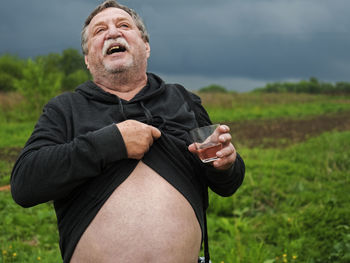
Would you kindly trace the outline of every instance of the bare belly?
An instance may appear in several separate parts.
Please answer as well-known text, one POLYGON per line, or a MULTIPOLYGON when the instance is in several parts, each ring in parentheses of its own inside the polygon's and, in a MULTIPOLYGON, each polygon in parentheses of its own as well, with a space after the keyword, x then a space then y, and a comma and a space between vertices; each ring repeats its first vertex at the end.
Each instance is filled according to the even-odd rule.
POLYGON ((82 236, 74 252, 71 263, 85 263, 150 262, 154 263, 171 262, 193 263, 197 262, 201 239, 201 229, 193 209, 186 199, 171 185, 153 170, 140 161, 136 168, 131 174, 113 193, 100 210, 82 236))

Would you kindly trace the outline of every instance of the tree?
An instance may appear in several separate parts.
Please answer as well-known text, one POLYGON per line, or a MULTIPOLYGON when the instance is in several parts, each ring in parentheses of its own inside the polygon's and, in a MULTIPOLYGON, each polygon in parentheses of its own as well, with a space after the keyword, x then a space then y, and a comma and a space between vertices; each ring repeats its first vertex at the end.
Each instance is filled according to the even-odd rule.
POLYGON ((60 66, 65 75, 67 76, 72 73, 78 70, 82 70, 86 69, 84 61, 84 57, 80 54, 78 50, 74 49, 67 49, 63 51, 62 56, 60 63, 60 66))
POLYGON ((202 92, 206 92, 221 93, 225 93, 227 92, 226 88, 220 85, 214 84, 207 86, 200 89, 199 91, 202 92))
POLYGON ((14 84, 14 80, 22 78, 22 69, 24 64, 23 61, 18 58, 18 57, 7 54, 6 54, 0 57, 0 91, 11 91, 15 90, 14 84))
POLYGON ((85 70, 79 69, 81 70, 76 70, 76 71, 63 78, 62 82, 62 86, 61 90, 64 91, 70 91, 74 90, 77 86, 85 82, 90 79, 90 75, 85 70))
POLYGON ((39 115, 44 105, 48 100, 57 95, 59 91, 61 86, 62 74, 57 72, 45 72, 45 63, 44 59, 39 58, 35 61, 28 59, 26 64, 22 71, 23 77, 20 79, 15 81, 15 86, 18 91, 24 96, 28 103, 29 110, 33 111, 35 115, 39 115))
POLYGON ((40 60, 44 63, 45 74, 54 73, 62 73, 61 91, 68 91, 73 90, 78 85, 92 78, 91 77, 90 74, 85 65, 83 56, 75 49, 67 49, 62 52, 62 55, 57 53, 51 53, 47 55, 37 57, 35 61, 40 60))
POLYGON ((58 53, 49 53, 49 54, 36 57, 35 60, 36 61, 42 61, 39 63, 43 63, 45 72, 47 74, 54 72, 58 73, 63 71, 61 64, 62 59, 62 55, 58 53))

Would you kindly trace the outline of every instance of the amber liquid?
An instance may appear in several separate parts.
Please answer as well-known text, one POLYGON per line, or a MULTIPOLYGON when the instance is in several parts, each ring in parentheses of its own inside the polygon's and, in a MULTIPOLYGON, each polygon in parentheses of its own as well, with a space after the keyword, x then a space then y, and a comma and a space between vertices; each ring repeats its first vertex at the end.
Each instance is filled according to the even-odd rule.
POLYGON ((215 144, 210 142, 210 143, 203 144, 198 147, 198 155, 201 160, 205 163, 214 161, 215 160, 219 158, 216 155, 217 152, 222 149, 222 145, 221 143, 217 143, 215 144))

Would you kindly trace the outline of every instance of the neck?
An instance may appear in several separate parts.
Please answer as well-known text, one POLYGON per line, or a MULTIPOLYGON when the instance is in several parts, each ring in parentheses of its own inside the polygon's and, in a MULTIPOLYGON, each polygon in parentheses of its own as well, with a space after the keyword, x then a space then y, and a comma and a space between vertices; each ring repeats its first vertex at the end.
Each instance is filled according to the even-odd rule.
POLYGON ((94 83, 105 91, 115 95, 123 99, 128 101, 132 99, 147 83, 147 77, 146 73, 142 74, 135 74, 120 73, 116 74, 112 74, 109 76, 103 76, 99 78, 94 78, 94 83))

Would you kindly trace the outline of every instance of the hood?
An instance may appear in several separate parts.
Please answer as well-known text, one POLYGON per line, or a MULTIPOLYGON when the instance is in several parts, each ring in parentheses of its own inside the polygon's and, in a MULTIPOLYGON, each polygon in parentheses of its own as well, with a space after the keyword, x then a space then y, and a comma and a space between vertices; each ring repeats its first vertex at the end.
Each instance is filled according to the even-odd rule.
MULTIPOLYGON (((163 80, 159 77, 151 73, 147 73, 147 82, 146 86, 142 88, 140 92, 136 94, 134 98, 129 101, 124 100, 119 97, 115 95, 105 91, 99 87, 92 81, 88 81, 77 87, 76 92, 80 94, 89 100, 101 102, 104 104, 119 104, 120 111, 123 121, 128 119, 127 113, 131 113, 132 105, 138 104, 141 107, 146 124, 154 124, 154 119, 152 113, 143 105, 147 100, 151 98, 155 98, 159 96, 164 92, 165 88, 165 84, 163 80)), ((163 118, 161 120, 162 124, 166 123, 163 118)))
POLYGON ((122 101, 125 103, 131 103, 135 102, 144 101, 152 97, 158 96, 163 92, 165 88, 165 84, 163 80, 155 74, 151 73, 147 73, 147 84, 134 98, 127 102, 115 95, 105 91, 99 87, 92 81, 88 81, 80 85, 76 88, 76 92, 82 95, 90 100, 100 101, 105 103, 109 103, 113 104, 118 103, 122 103, 122 101))

